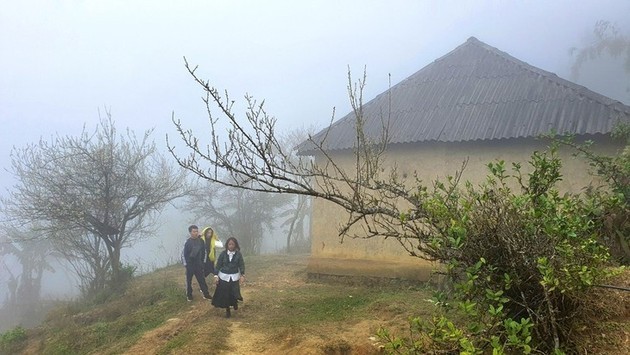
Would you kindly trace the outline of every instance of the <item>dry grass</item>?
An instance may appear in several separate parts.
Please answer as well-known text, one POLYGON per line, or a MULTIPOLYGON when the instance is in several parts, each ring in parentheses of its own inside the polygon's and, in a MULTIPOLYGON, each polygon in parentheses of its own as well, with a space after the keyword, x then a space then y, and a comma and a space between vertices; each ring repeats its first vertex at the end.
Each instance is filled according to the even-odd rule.
MULTIPOLYGON (((573 328, 575 347, 583 354, 608 354, 612 355, 623 354, 630 354, 630 292, 597 287, 592 289, 583 302, 582 317, 577 319, 573 328)), ((630 287, 630 269, 625 272, 609 280, 609 284, 630 287)))

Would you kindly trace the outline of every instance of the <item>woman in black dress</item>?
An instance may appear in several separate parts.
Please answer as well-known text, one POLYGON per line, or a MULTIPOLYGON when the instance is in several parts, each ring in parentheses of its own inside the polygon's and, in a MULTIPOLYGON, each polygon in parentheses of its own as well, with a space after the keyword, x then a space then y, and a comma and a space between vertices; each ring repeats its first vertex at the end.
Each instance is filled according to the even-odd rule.
POLYGON ((216 307, 226 309, 226 317, 231 317, 230 308, 238 309, 238 302, 243 300, 240 291, 240 283, 244 282, 245 266, 243 256, 240 251, 238 241, 233 237, 229 237, 226 242, 226 249, 218 256, 215 268, 215 273, 214 277, 216 286, 214 294, 212 298, 212 304, 216 307))

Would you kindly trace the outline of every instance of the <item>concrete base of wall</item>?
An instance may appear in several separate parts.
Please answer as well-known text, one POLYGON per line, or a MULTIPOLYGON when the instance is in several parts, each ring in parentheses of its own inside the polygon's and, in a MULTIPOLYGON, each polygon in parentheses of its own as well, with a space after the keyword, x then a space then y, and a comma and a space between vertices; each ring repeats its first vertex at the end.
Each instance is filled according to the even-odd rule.
POLYGON ((306 270, 308 274, 315 275, 320 274, 325 275, 348 276, 373 277, 410 280, 426 282, 437 277, 431 274, 438 268, 437 264, 428 262, 420 259, 413 259, 409 262, 404 262, 388 260, 348 259, 324 258, 310 257, 307 266, 306 270))

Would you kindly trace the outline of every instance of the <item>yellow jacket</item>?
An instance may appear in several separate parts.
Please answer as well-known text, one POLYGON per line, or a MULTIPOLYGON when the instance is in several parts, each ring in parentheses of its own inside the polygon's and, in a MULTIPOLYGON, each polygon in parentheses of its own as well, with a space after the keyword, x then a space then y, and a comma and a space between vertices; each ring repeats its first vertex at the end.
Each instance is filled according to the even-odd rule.
POLYGON ((201 234, 201 238, 204 242, 206 246, 207 257, 210 261, 214 263, 216 261, 216 257, 215 242, 219 240, 217 234, 211 227, 207 227, 203 229, 201 234), (206 234, 208 230, 210 230, 212 234, 211 234, 209 242, 206 239, 206 234))

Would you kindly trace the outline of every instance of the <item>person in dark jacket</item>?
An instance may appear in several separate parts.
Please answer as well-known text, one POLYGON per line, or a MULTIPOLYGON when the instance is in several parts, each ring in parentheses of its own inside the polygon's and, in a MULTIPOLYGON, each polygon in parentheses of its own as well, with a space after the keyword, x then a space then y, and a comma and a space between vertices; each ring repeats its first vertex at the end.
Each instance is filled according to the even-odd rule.
POLYGON ((182 255, 182 261, 186 269, 186 293, 188 302, 193 300, 192 283, 193 274, 194 275, 198 283, 204 299, 211 299, 206 281, 205 282, 204 265, 207 255, 204 241, 199 238, 199 233, 197 225, 191 225, 188 229, 190 236, 185 243, 182 255))
POLYGON ((238 241, 233 237, 229 237, 226 242, 226 249, 219 254, 215 267, 215 273, 214 277, 216 286, 212 302, 216 308, 226 308, 226 317, 231 317, 230 306, 237 310, 238 308, 238 300, 243 301, 240 291, 240 284, 245 281, 245 268, 244 259, 239 246, 238 241))

